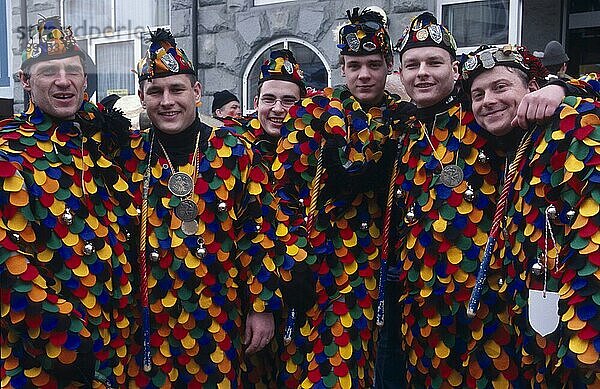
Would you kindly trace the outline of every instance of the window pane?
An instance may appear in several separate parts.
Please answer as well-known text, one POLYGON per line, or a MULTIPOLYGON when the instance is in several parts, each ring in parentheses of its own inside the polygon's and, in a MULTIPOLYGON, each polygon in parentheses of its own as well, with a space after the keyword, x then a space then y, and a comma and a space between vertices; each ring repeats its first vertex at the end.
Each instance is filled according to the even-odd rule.
POLYGON ((70 0, 65 0, 64 5, 65 25, 71 25, 75 36, 94 35, 99 35, 108 29, 112 28, 111 5, 111 0, 98 0, 92 1, 70 0))
POLYGON ((6 87, 10 86, 10 76, 8 68, 10 55, 10 51, 8 47, 8 37, 9 31, 6 31, 7 21, 6 8, 6 4, 5 0, 0 0, 0 25, 2 28, 0 31, 0 87, 6 87))
POLYGON ((248 109, 253 109, 253 98, 257 95, 258 89, 258 83, 260 71, 260 67, 265 60, 269 59, 270 53, 271 51, 284 48, 283 43, 281 43, 270 47, 270 48, 263 52, 263 54, 256 61, 252 66, 251 70, 248 77, 248 95, 246 96, 247 106, 248 109))
POLYGON ((571 0, 569 4, 569 9, 571 13, 587 12, 596 11, 600 11, 600 0, 571 0))
POLYGON ((304 74, 304 79, 306 86, 309 86, 319 90, 323 89, 328 86, 328 79, 327 71, 320 58, 309 48, 301 44, 290 41, 289 48, 292 51, 304 74))
POLYGON ((122 94, 135 94, 134 76, 131 72, 134 62, 134 41, 125 41, 123 42, 114 42, 96 45, 96 61, 98 72, 98 80, 97 101, 99 101, 108 95, 113 93, 122 94))
POLYGON ((120 0, 116 0, 116 29, 121 30, 125 29, 131 31, 138 29, 146 30, 146 26, 156 26, 169 25, 169 0, 135 0, 131 1, 120 0))
POLYGON ((509 0, 489 0, 445 5, 442 6, 442 19, 454 36, 459 47, 478 46, 482 44, 504 44, 508 43, 509 17, 509 0))
POLYGON ((281 3, 285 2, 296 1, 294 0, 254 0, 254 5, 257 6, 269 4, 281 3))

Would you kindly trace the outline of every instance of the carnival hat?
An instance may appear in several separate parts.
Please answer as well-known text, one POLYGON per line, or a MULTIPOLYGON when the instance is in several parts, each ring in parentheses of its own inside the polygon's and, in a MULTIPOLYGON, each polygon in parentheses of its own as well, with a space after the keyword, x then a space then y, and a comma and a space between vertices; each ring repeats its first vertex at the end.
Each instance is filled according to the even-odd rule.
POLYGON ((85 61, 85 54, 78 45, 69 26, 63 29, 59 15, 47 18, 40 18, 36 25, 32 26, 30 30, 30 36, 28 44, 22 54, 22 70, 37 62, 48 60, 59 59, 74 56, 79 56, 85 61))
POLYGON ((259 81, 259 85, 269 80, 280 80, 292 82, 298 85, 300 88, 302 97, 306 94, 306 87, 304 81, 303 73, 292 52, 286 49, 272 51, 270 54, 270 58, 264 61, 260 68, 259 81))
POLYGON ((471 53, 464 55, 461 59, 461 71, 462 79, 469 83, 479 74, 496 66, 505 66, 519 69, 526 73, 529 79, 542 79, 548 75, 548 71, 544 67, 539 58, 533 55, 523 46, 514 46, 509 44, 499 48, 495 46, 483 45, 471 53))
POLYGON ((447 51, 451 54, 452 58, 456 57, 457 44, 453 36, 447 28, 443 25, 438 23, 436 18, 431 12, 424 12, 413 19, 408 27, 404 31, 402 38, 397 42, 396 49, 401 55, 406 51, 413 48, 424 47, 439 47, 447 51))
POLYGON ((154 33, 150 31, 150 45, 144 57, 138 62, 137 69, 138 80, 140 81, 180 74, 190 74, 195 75, 194 67, 192 63, 188 58, 183 49, 178 48, 175 39, 168 29, 158 28, 154 33))
POLYGON ((350 23, 341 27, 338 36, 338 43, 337 47, 341 50, 340 54, 354 56, 364 56, 379 53, 383 54, 387 62, 390 62, 393 58, 391 47, 390 38, 387 29, 387 17, 384 11, 377 7, 368 7, 359 12, 360 8, 356 7, 351 11, 347 9, 346 13, 350 23))

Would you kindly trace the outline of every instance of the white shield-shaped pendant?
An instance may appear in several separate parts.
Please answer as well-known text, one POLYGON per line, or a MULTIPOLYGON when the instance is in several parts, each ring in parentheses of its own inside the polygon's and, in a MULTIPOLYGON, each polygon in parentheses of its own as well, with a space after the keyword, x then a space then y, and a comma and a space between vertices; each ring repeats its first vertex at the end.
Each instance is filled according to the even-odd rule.
POLYGON ((169 53, 167 53, 161 57, 161 62, 166 66, 168 70, 174 73, 180 72, 179 71, 179 65, 175 58, 169 53))
POLYGON ((555 331, 558 326, 560 318, 558 312, 559 293, 539 290, 530 289, 528 302, 529 320, 530 325, 536 332, 542 336, 545 336, 555 331))

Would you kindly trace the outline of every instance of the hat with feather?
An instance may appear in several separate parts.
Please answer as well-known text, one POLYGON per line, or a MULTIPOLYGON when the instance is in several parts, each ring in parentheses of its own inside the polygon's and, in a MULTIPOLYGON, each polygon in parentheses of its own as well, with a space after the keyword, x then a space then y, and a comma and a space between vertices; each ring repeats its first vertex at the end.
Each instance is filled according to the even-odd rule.
POLYGON ((60 59, 75 56, 79 56, 85 61, 85 54, 78 45, 74 37, 70 27, 63 28, 59 16, 45 18, 43 17, 38 20, 36 25, 32 26, 30 32, 30 37, 27 45, 22 54, 22 64, 21 68, 25 69, 35 63, 47 60, 60 59))
POLYGON ((340 28, 338 36, 338 47, 341 51, 341 55, 360 56, 364 56, 379 53, 383 54, 388 64, 393 60, 390 39, 387 29, 387 17, 382 9, 371 7, 367 7, 361 11, 357 6, 351 11, 347 9, 346 13, 350 23, 345 25, 340 28))
POLYGON ((138 80, 140 81, 180 74, 190 74, 195 75, 193 63, 189 60, 183 49, 177 47, 175 39, 168 29, 159 28, 154 32, 150 32, 149 47, 144 57, 138 62, 137 69, 138 80))

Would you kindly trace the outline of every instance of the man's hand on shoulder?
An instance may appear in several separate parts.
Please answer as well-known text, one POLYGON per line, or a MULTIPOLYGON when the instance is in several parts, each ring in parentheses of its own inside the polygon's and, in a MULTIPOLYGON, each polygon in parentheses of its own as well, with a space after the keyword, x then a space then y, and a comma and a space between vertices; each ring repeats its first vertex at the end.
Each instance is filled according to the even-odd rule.
POLYGON ((526 94, 523 98, 518 108, 516 117, 512 120, 511 125, 514 127, 519 127, 524 129, 528 128, 531 123, 540 123, 552 117, 555 111, 561 103, 565 95, 564 89, 558 85, 549 85, 536 91, 526 94))

